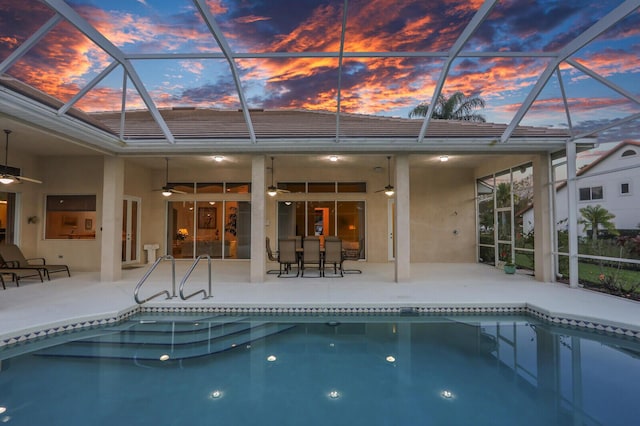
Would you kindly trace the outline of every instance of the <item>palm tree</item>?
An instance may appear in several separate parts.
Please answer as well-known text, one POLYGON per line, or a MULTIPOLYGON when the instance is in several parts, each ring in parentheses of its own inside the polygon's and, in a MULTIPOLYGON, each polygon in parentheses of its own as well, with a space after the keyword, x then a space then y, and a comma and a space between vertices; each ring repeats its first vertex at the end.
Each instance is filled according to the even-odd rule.
MULTIPOLYGON (((476 96, 470 97, 465 96, 463 93, 459 91, 447 98, 442 94, 439 95, 431 118, 437 119, 458 120, 480 122, 487 122, 483 115, 473 112, 476 108, 485 108, 485 101, 481 98, 476 96)), ((420 117, 426 117, 429 107, 429 103, 421 103, 412 110, 409 114, 409 118, 420 117)))
POLYGON ((585 231, 591 228, 593 241, 597 241, 598 228, 601 226, 613 234, 617 234, 614 223, 610 221, 615 218, 615 215, 611 213, 605 208, 598 204, 595 207, 590 205, 580 209, 581 214, 583 219, 578 222, 583 224, 585 231))

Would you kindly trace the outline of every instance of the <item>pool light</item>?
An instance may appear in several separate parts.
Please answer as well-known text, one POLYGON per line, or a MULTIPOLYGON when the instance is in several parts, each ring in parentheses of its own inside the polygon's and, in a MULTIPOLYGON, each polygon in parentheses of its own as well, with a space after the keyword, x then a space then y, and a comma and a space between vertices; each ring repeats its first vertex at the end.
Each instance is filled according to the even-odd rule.
POLYGON ((328 393, 328 397, 331 399, 336 399, 340 398, 341 394, 336 390, 333 390, 328 393))
POLYGON ((166 361, 170 359, 170 356, 168 354, 164 354, 162 355, 161 355, 159 359, 161 360, 159 361, 166 361))
POLYGON ((390 363, 394 363, 396 360, 396 358, 394 356, 390 355, 386 357, 386 361, 390 363))
POLYGON ((218 399, 222 397, 223 395, 222 391, 218 390, 215 390, 211 392, 210 397, 212 399, 218 399))
POLYGON ((444 398, 447 399, 452 399, 454 396, 452 392, 448 390, 443 390, 440 395, 444 398))
POLYGON ((275 362, 277 359, 278 358, 274 355, 270 355, 266 358, 267 360, 267 361, 271 362, 275 362))
POLYGON ((0 414, 2 414, 6 412, 7 408, 3 406, 0 406, 0 414))

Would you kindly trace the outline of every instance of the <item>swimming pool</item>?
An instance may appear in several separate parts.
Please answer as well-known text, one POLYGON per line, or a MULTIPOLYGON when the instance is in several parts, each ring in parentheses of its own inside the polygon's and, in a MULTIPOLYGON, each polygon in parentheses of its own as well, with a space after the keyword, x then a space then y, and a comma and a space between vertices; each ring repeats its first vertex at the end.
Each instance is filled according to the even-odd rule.
POLYGON ((442 317, 413 315, 359 316, 267 316, 189 315, 165 316, 146 314, 114 326, 80 332, 65 337, 68 343, 51 345, 62 338, 37 341, 20 347, 24 354, 8 357, 15 349, 1 351, 0 388, 0 422, 15 425, 349 425, 570 425, 577 424, 630 425, 640 419, 640 345, 638 341, 551 325, 526 316, 476 316, 442 317))

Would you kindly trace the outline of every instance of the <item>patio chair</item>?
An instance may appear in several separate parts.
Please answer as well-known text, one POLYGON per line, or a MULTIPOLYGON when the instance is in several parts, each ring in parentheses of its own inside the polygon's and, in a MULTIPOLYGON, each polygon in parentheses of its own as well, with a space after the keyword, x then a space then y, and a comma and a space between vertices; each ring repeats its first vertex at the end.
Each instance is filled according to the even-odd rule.
POLYGON ((328 236, 325 240, 325 249, 323 267, 323 275, 326 276, 326 271, 327 265, 333 265, 333 273, 336 277, 339 269, 340 277, 343 277, 343 267, 342 265, 343 261, 342 240, 333 238, 329 239, 328 236))
POLYGON ((300 272, 298 267, 298 257, 295 246, 295 240, 291 239, 279 239, 278 261, 280 267, 278 277, 283 277, 283 273, 284 274, 288 275, 291 270, 294 263, 296 267, 296 273, 295 277, 298 277, 300 272))
POLYGON ((19 247, 14 244, 0 244, 0 264, 2 264, 4 269, 15 270, 37 270, 50 281, 50 273, 66 272, 70 278, 70 272, 67 265, 59 264, 46 264, 45 258, 32 258, 28 259, 24 256, 19 247))
POLYGON ((308 265, 318 265, 318 277, 322 277, 323 273, 322 268, 323 262, 320 249, 320 239, 316 237, 306 237, 303 241, 303 250, 301 272, 301 276, 303 277, 308 265))
POLYGON ((290 239, 295 240, 296 244, 296 250, 300 253, 303 247, 302 238, 300 235, 292 235, 288 237, 290 239))
MULTIPOLYGON (((350 260, 357 261, 361 258, 364 247, 364 239, 361 239, 358 244, 358 249, 349 249, 345 250, 344 255, 344 260, 350 260)), ((361 274, 363 270, 357 269, 345 269, 342 271, 346 274, 361 274)))
MULTIPOLYGON (((278 262, 278 253, 274 254, 271 248, 270 243, 270 238, 266 236, 266 248, 268 259, 269 261, 274 262, 278 262)), ((273 269, 267 271, 267 274, 278 274, 281 272, 278 270, 273 269)))

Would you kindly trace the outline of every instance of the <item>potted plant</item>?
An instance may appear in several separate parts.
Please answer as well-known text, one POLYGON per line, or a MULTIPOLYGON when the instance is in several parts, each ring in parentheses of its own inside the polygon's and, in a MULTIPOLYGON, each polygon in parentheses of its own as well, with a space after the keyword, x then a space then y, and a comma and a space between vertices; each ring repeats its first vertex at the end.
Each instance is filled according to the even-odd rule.
POLYGON ((505 261, 504 268, 505 273, 508 274, 515 274, 516 270, 516 266, 513 262, 510 253, 506 253, 504 257, 505 261))

